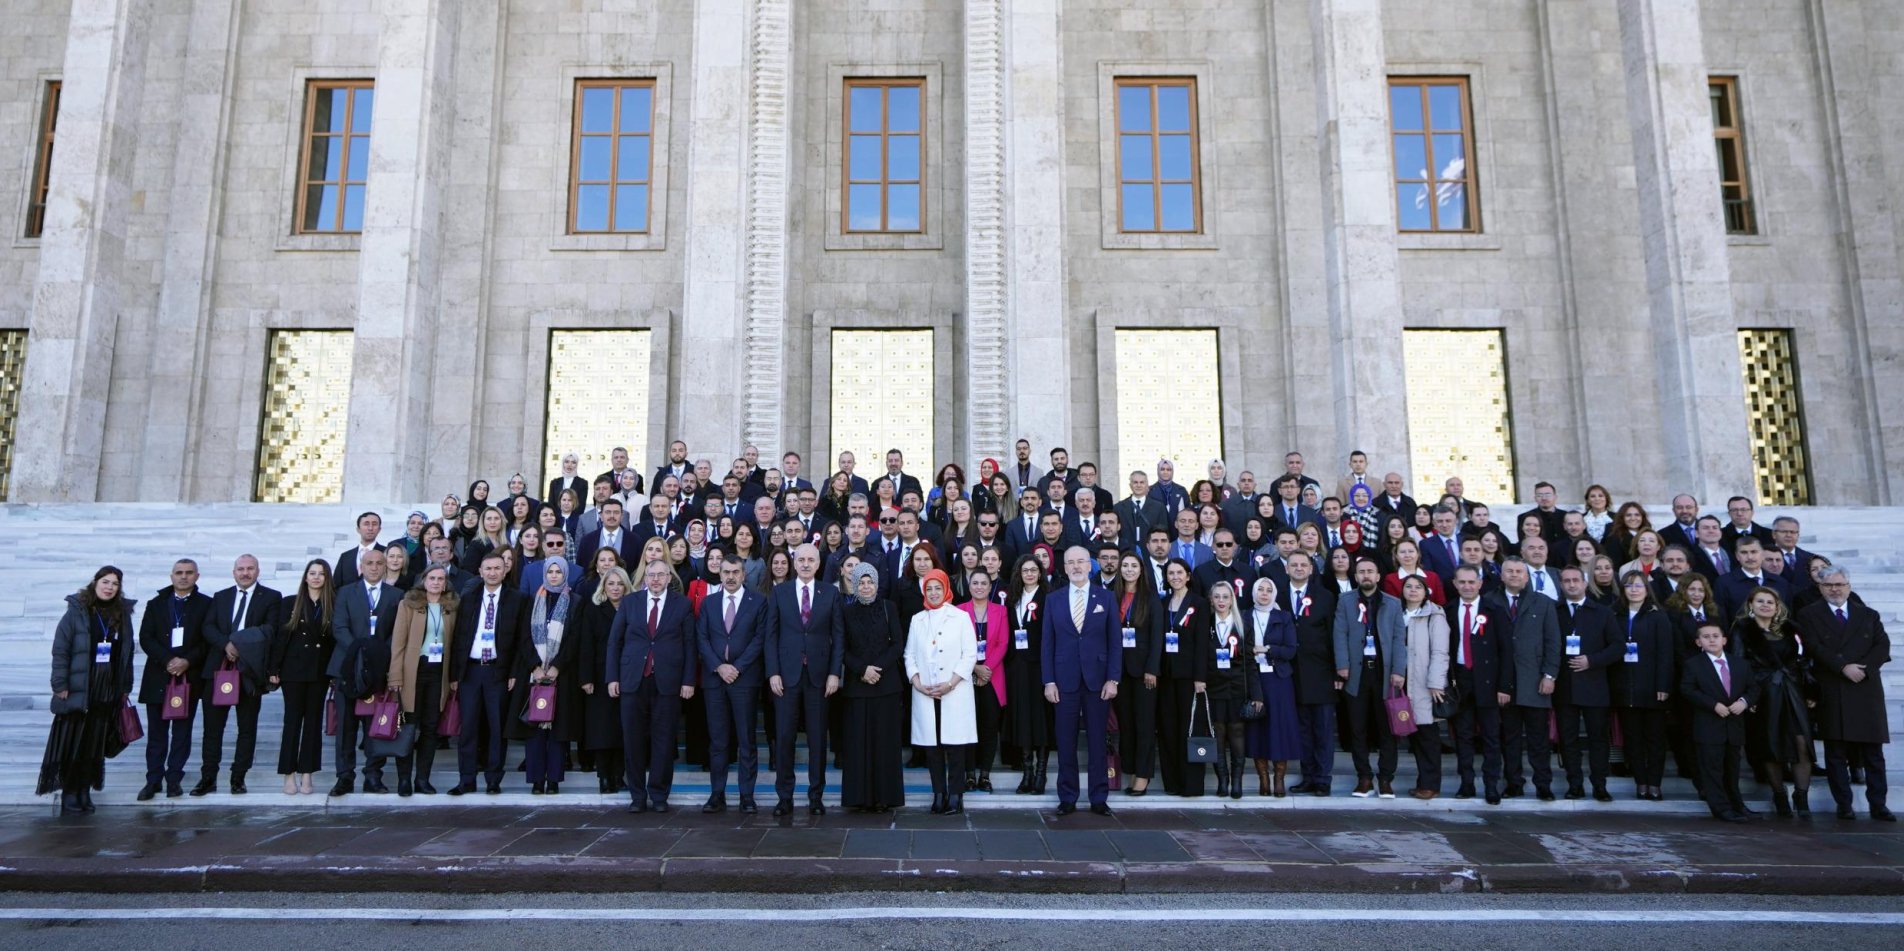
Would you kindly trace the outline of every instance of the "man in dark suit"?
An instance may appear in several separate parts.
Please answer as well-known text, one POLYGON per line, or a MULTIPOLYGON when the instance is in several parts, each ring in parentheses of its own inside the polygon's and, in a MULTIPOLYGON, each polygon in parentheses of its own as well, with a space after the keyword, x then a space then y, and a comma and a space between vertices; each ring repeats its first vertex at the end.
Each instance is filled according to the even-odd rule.
MULTIPOLYGON (((1041 484, 1048 485, 1055 478, 1061 480, 1064 485, 1063 496, 1068 498, 1079 485, 1077 472, 1069 467, 1068 450, 1060 447, 1051 449, 1049 456, 1051 467, 1041 478, 1041 484)), ((1048 499, 1052 493, 1047 492, 1048 499)))
POLYGON ((1775 541, 1774 546, 1766 551, 1766 557, 1777 558, 1782 562, 1782 569, 1779 574, 1788 584, 1794 597, 1814 586, 1810 573, 1810 564, 1815 554, 1799 547, 1800 523, 1795 517, 1781 516, 1773 520, 1772 531, 1775 541))
POLYGON ((1722 530, 1718 518, 1707 515, 1699 518, 1695 524, 1695 544, 1690 553, 1693 570, 1705 575, 1715 588, 1719 579, 1729 574, 1734 566, 1734 560, 1731 550, 1722 543, 1722 530))
POLYGON ((784 486, 788 489, 813 489, 817 491, 815 484, 801 475, 803 463, 801 455, 797 452, 789 450, 783 454, 781 469, 784 486))
POLYGON ((756 813, 755 795, 758 773, 758 752, 754 725, 756 701, 764 678, 763 656, 768 608, 766 596, 743 588, 744 566, 740 561, 722 562, 719 589, 705 600, 696 625, 696 643, 703 672, 702 682, 710 741, 709 771, 711 794, 701 811, 714 814, 726 810, 726 788, 730 745, 738 751, 740 772, 738 782, 740 812, 747 815, 756 813))
POLYGON ((1552 701, 1562 663, 1563 647, 1555 601, 1532 591, 1530 567, 1520 556, 1510 556, 1501 563, 1502 590, 1495 603, 1508 618, 1513 650, 1514 677, 1511 705, 1502 704, 1506 799, 1524 795, 1522 752, 1525 748, 1538 798, 1544 802, 1556 800, 1552 788, 1552 758, 1548 738, 1552 701))
POLYGON ((1744 537, 1756 537, 1763 547, 1769 549, 1775 547, 1776 541, 1771 530, 1753 520, 1755 510, 1752 501, 1742 496, 1734 496, 1728 500, 1727 511, 1730 520, 1722 531, 1721 542, 1729 552, 1735 551, 1739 540, 1744 537))
POLYGON ((669 444, 669 456, 667 464, 657 468, 650 482, 658 491, 664 478, 671 475, 679 479, 695 468, 688 462, 688 450, 684 441, 676 439, 669 444))
POLYGON ((1465 564, 1455 570, 1453 584, 1457 596, 1448 600, 1446 609, 1451 633, 1449 683, 1459 695, 1459 706, 1451 723, 1461 784, 1454 797, 1465 799, 1475 795, 1473 758, 1477 728, 1482 752, 1486 802, 1496 806, 1501 800, 1502 755, 1500 742, 1503 708, 1511 704, 1516 694, 1516 670, 1511 621, 1497 603, 1482 601, 1482 575, 1478 568, 1465 564))
POLYGON ((1045 701, 1056 705, 1059 815, 1074 813, 1080 790, 1076 751, 1081 716, 1086 737, 1090 779, 1088 793, 1093 814, 1109 816, 1106 743, 1110 707, 1117 695, 1122 642, 1118 607, 1112 593, 1090 581, 1090 554, 1080 545, 1065 549, 1061 562, 1068 583, 1049 597, 1043 625, 1040 665, 1045 701))
POLYGON ((1336 744, 1335 713, 1338 692, 1342 684, 1334 675, 1333 621, 1339 596, 1333 583, 1315 583, 1312 564, 1305 558, 1289 562, 1287 585, 1278 584, 1280 604, 1292 617, 1297 641, 1295 672, 1298 720, 1302 738, 1301 783, 1286 790, 1292 794, 1329 795, 1336 744))
POLYGON ((487 794, 499 794, 506 764, 507 748, 504 719, 508 693, 514 689, 515 678, 509 675, 517 651, 534 649, 529 644, 530 603, 520 591, 504 584, 507 572, 503 560, 494 553, 485 556, 478 569, 483 582, 461 602, 452 647, 448 652, 449 678, 460 706, 461 730, 456 740, 460 782, 448 795, 459 796, 475 792, 479 765, 484 770, 487 794))
POLYGON ((147 707, 146 783, 136 797, 142 802, 154 798, 163 783, 169 799, 181 796, 184 767, 190 753, 193 706, 188 699, 178 704, 184 715, 170 720, 164 718, 167 706, 166 689, 175 677, 185 679, 192 698, 203 694, 203 684, 197 679, 208 652, 204 632, 213 600, 198 590, 199 569, 195 561, 181 558, 172 566, 170 587, 163 589, 146 605, 139 629, 139 647, 145 658, 138 700, 147 707))
POLYGON ((838 471, 846 473, 849 481, 849 492, 864 495, 870 495, 870 486, 866 479, 855 473, 856 457, 849 451, 842 451, 837 458, 838 471))
POLYGON ((1124 535, 1120 540, 1125 548, 1134 548, 1145 542, 1151 528, 1169 529, 1169 517, 1163 502, 1149 496, 1149 480, 1147 474, 1140 470, 1131 473, 1129 481, 1132 494, 1115 506, 1124 535))
POLYGON ((1818 698, 1813 723, 1816 738, 1824 741, 1828 781, 1837 806, 1838 819, 1855 819, 1849 767, 1863 767, 1867 802, 1873 820, 1896 821, 1886 802, 1888 788, 1883 747, 1890 739, 1881 669, 1891 658, 1891 646, 1880 616, 1852 593, 1847 571, 1835 564, 1820 571, 1816 586, 1823 598, 1799 612, 1796 623, 1813 659, 1818 698))
POLYGON ((895 501, 909 489, 919 493, 923 499, 924 494, 921 484, 917 477, 903 471, 903 454, 897 448, 888 450, 886 457, 886 471, 880 478, 890 481, 893 485, 895 501))
POLYGON ((1249 596, 1248 592, 1258 577, 1247 556, 1239 553, 1234 532, 1224 527, 1213 533, 1213 558, 1196 567, 1192 574, 1192 585, 1202 596, 1207 597, 1211 588, 1220 584, 1230 587, 1237 603, 1245 603, 1249 596))
MULTIPOLYGON (((626 448, 617 446, 611 452, 611 469, 597 476, 598 479, 604 476, 609 477, 611 485, 619 491, 623 486, 623 473, 630 468, 630 457, 626 448)), ((643 482, 640 473, 632 473, 633 480, 628 490, 636 494, 643 493, 643 482)), ((558 496, 552 495, 550 499, 552 505, 558 496)), ((565 474, 570 472, 565 466, 565 474)))
MULTIPOLYGON (((206 657, 201 674, 208 686, 217 672, 225 663, 238 664, 238 646, 232 643, 232 634, 241 629, 271 623, 282 595, 275 590, 258 584, 259 564, 255 557, 246 553, 236 559, 232 572, 235 585, 213 595, 205 631, 206 657)), ((238 728, 230 785, 233 794, 246 793, 245 775, 253 763, 262 694, 257 689, 245 690, 240 676, 240 697, 236 705, 238 728)), ((200 797, 216 790, 216 779, 221 759, 225 724, 234 706, 217 704, 210 690, 206 690, 203 708, 204 723, 201 748, 201 778, 190 794, 200 797)))
POLYGON ((623 526, 623 508, 619 500, 609 499, 600 508, 601 526, 583 537, 578 544, 578 563, 592 566, 595 554, 601 547, 611 547, 619 552, 625 565, 632 563, 632 556, 639 553, 640 545, 634 542, 632 533, 623 526))
POLYGON ((1321 514, 1314 508, 1300 503, 1300 495, 1302 488, 1301 480, 1285 476, 1275 484, 1274 489, 1277 499, 1273 507, 1274 520, 1276 525, 1294 530, 1306 522, 1322 527, 1321 514))
POLYGON ((1246 470, 1238 474, 1238 483, 1234 492, 1226 499, 1221 502, 1220 509, 1222 517, 1222 524, 1241 534, 1244 524, 1256 517, 1256 500, 1260 494, 1257 490, 1255 475, 1252 471, 1246 470))
MULTIPOLYGON (((1417 502, 1403 492, 1404 484, 1402 476, 1394 471, 1384 475, 1382 490, 1372 499, 1372 503, 1377 509, 1395 514, 1401 517, 1406 525, 1413 526, 1417 502)), ((1443 578, 1444 585, 1448 583, 1448 578, 1443 578)), ((1351 500, 1345 496, 1344 503, 1351 500)))
MULTIPOLYGON (((359 728, 365 725, 354 713, 354 701, 362 698, 348 696, 342 685, 350 679, 343 667, 353 642, 371 638, 389 639, 403 593, 386 581, 387 562, 380 552, 363 556, 357 563, 363 575, 358 582, 339 586, 334 595, 332 629, 335 646, 326 672, 338 686, 336 697, 340 711, 340 726, 336 739, 334 759, 337 780, 329 795, 339 798, 354 791, 359 728)), ((384 758, 366 758, 364 770, 364 791, 368 793, 389 792, 382 780, 384 758)))
POLYGON ((1577 800, 1585 797, 1581 759, 1582 747, 1581 732, 1584 725, 1587 768, 1596 802, 1613 801, 1607 787, 1610 739, 1608 715, 1611 699, 1608 675, 1613 665, 1622 661, 1624 648, 1611 611, 1587 597, 1586 578, 1580 566, 1569 566, 1561 571, 1562 598, 1560 616, 1564 661, 1553 698, 1561 757, 1568 780, 1567 799, 1577 800))
POLYGON ((1542 537, 1548 539, 1560 539, 1564 534, 1564 512, 1557 507, 1557 490, 1551 483, 1543 481, 1536 484, 1534 492, 1536 501, 1536 507, 1520 514, 1514 523, 1517 528, 1528 515, 1536 515, 1540 520, 1542 537))
POLYGON ((1738 788, 1740 760, 1746 732, 1744 722, 1746 711, 1758 700, 1759 686, 1748 664, 1726 652, 1726 632, 1717 622, 1699 625, 1695 639, 1700 651, 1684 661, 1679 689, 1693 715, 1692 731, 1698 759, 1699 790, 1714 817, 1727 822, 1744 822, 1757 814, 1746 806, 1738 788))
POLYGON ((609 697, 619 699, 630 813, 669 812, 668 798, 672 784, 676 733, 682 701, 693 697, 694 614, 685 595, 668 591, 674 574, 665 562, 655 561, 645 567, 642 592, 624 599, 611 626, 606 655, 609 697))
POLYGON ((819 553, 810 543, 797 549, 794 557, 795 579, 776 586, 770 596, 765 651, 769 690, 775 699, 776 816, 792 815, 795 786, 794 735, 804 714, 808 753, 809 813, 823 816, 826 773, 828 699, 840 688, 844 653, 844 603, 838 589, 818 581, 819 553))
POLYGON ((1438 576, 1445 591, 1453 588, 1454 573, 1461 563, 1460 549, 1461 540, 1456 531, 1458 520, 1457 514, 1450 509, 1437 508, 1432 515, 1432 536, 1421 540, 1419 547, 1423 566, 1438 576))
POLYGON ((574 491, 579 511, 590 503, 589 482, 579 475, 579 456, 573 452, 566 452, 561 459, 562 472, 550 481, 545 499, 549 506, 559 506, 561 494, 564 490, 574 491))
POLYGON ((1665 545, 1679 544, 1690 550, 1698 548, 1697 523, 1699 515, 1699 507, 1696 498, 1688 494, 1681 494, 1674 497, 1671 504, 1674 515, 1674 521, 1657 530, 1665 545))
POLYGON ((1042 491, 1037 486, 1026 486, 1019 491, 1019 510, 1003 521, 1003 544, 1011 556, 1008 561, 1029 552, 1040 538, 1039 515, 1043 505, 1042 491))
MULTIPOLYGON (((869 528, 865 516, 848 516, 844 529, 845 541, 843 547, 827 560, 822 578, 828 585, 837 581, 842 563, 849 555, 858 556, 862 562, 872 560, 876 566, 884 555, 881 543, 869 540, 869 528)), ((896 514, 892 525, 896 535, 896 514)))
POLYGON ((1099 484, 1099 472, 1095 464, 1087 461, 1082 463, 1077 467, 1078 485, 1073 494, 1074 502, 1085 495, 1093 495, 1095 506, 1093 511, 1100 514, 1110 513, 1114 511, 1116 502, 1111 492, 1099 484))
POLYGON ((1737 540, 1732 570, 1720 578, 1714 594, 1724 618, 1736 617, 1745 606, 1751 592, 1755 587, 1764 586, 1776 591, 1781 601, 1788 606, 1791 602, 1791 589, 1785 578, 1764 571, 1761 563, 1765 552, 1755 536, 1747 535, 1737 540))
POLYGON ((381 518, 376 512, 364 512, 357 517, 356 526, 360 539, 360 544, 341 553, 337 559, 333 571, 333 584, 339 589, 357 581, 360 575, 359 559, 374 552, 380 552, 386 547, 376 541, 381 529, 381 518))

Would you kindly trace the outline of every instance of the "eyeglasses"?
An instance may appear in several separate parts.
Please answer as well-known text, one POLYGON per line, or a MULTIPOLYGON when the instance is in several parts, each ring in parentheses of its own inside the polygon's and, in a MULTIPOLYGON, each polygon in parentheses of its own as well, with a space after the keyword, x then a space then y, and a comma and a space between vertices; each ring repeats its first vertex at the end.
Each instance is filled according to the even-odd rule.
POLYGON ((893 524, 897 522, 897 519, 892 517, 883 517, 879 519, 879 524, 893 524))
POLYGON ((996 527, 999 523, 995 520, 982 520, 977 523, 981 527, 996 527))
POLYGON ((1212 546, 1215 548, 1231 548, 1235 547, 1235 542, 1217 542, 1212 546))

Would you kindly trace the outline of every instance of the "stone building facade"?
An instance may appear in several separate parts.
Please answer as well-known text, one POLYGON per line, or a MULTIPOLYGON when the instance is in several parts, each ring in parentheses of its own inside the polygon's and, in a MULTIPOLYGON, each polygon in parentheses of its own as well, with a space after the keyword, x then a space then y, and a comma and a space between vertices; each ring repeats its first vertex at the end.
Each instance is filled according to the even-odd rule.
POLYGON ((559 414, 604 419, 654 464, 674 436, 723 464, 744 443, 826 459, 848 414, 878 412, 892 392, 838 387, 842 330, 930 330, 908 366, 930 377, 936 411, 919 437, 935 461, 1007 458, 1017 436, 1120 471, 1155 463, 1137 452, 1140 378, 1118 347, 1120 331, 1214 330, 1215 357, 1188 370, 1220 380, 1220 449, 1235 470, 1275 471, 1292 447, 1328 476, 1351 447, 1422 482, 1447 476, 1412 456, 1438 421, 1504 420, 1512 432, 1508 494, 1552 478, 1568 499, 1595 481, 1622 497, 1752 494, 1768 451, 1797 452, 1812 502, 1884 505, 1904 496, 1904 28, 1890 0, 135 0, 8 0, 0 63, 0 332, 14 331, 10 500, 248 500, 272 446, 273 335, 349 330, 333 491, 361 500, 430 498, 476 474, 541 473, 551 446, 554 331, 647 330, 645 354, 586 384, 595 402, 559 414), (645 230, 575 234, 582 90, 598 80, 648 88, 645 230), (1120 91, 1159 79, 1191 89, 1193 227, 1144 230, 1123 215, 1132 168, 1123 150, 1120 91), (851 87, 902 79, 918 92, 917 228, 853 229, 851 87), (341 80, 369 83, 375 108, 352 228, 306 228, 313 90, 341 80), (1411 205, 1397 160, 1409 82, 1459 89, 1460 180, 1411 205), (1494 365, 1408 363, 1410 331, 1495 330, 1494 365), (1794 416, 1772 426, 1751 417, 1755 374, 1785 388, 1794 416), (1778 331, 1799 367, 1755 366, 1739 331, 1778 331), (1454 193, 1473 227, 1403 230, 1454 193), (1715 148, 1715 98, 1723 83, 1743 172, 1715 148), (1464 406, 1473 378, 1497 378, 1504 406, 1464 406))

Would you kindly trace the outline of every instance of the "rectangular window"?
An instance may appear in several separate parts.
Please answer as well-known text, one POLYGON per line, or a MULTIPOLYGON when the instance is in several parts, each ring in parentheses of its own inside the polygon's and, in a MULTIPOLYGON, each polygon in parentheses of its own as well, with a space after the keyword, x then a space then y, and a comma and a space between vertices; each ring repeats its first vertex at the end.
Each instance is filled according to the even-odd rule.
POLYGON ((847 232, 917 233, 924 230, 924 80, 919 78, 847 79, 845 86, 845 193, 843 229, 847 232))
POLYGON ((353 334, 345 330, 279 330, 270 332, 254 494, 258 502, 330 503, 340 501, 353 359, 353 334))
POLYGON ((886 451, 896 448, 902 452, 907 473, 934 473, 935 392, 933 387, 935 360, 933 330, 834 330, 831 334, 831 422, 829 459, 837 459, 842 451, 853 452, 858 469, 869 481, 885 472, 886 451))
POLYGON ((342 234, 361 233, 374 98, 372 80, 319 80, 308 84, 304 122, 304 154, 300 165, 296 231, 301 234, 342 234))
POLYGON ((19 397, 23 382, 26 350, 29 332, 22 330, 0 330, 0 502, 8 497, 10 471, 18 417, 19 397))
POLYGON ((1194 78, 1148 79, 1117 79, 1117 153, 1120 231, 1127 233, 1199 233, 1202 229, 1196 89, 1194 78))
POLYGON ((1418 500, 1438 499, 1446 478, 1460 476, 1469 497, 1496 502, 1512 502, 1517 496, 1503 333, 1500 329, 1464 330, 1410 329, 1404 331, 1404 379, 1410 458, 1418 500), (1460 373, 1449 373, 1451 367, 1461 367, 1460 373))
POLYGON ((1742 329, 1737 332, 1743 375, 1745 400, 1759 500, 1764 505, 1812 505, 1805 431, 1792 331, 1787 329, 1742 329))
MULTIPOLYGON (((631 460, 645 460, 645 425, 631 425, 627 414, 604 411, 602 393, 614 393, 614 405, 628 409, 635 420, 645 419, 649 398, 649 373, 652 339, 650 330, 608 330, 551 330, 549 336, 543 487, 561 474, 561 456, 572 451, 580 457, 579 471, 585 480, 610 469, 610 450, 617 445, 627 449, 631 460)), ((578 501, 587 506, 590 497, 578 501)))
POLYGON ((26 219, 25 237, 36 238, 42 235, 50 175, 52 155, 62 82, 56 80, 46 83, 38 139, 36 143, 34 167, 26 219))
POLYGON ((1217 331, 1121 329, 1115 330, 1115 365, 1117 396, 1117 471, 1153 470, 1158 459, 1169 459, 1184 472, 1202 472, 1210 460, 1222 457, 1222 415, 1217 331))
POLYGON ((1397 219, 1401 232, 1480 232, 1469 86, 1466 77, 1408 78, 1390 77, 1389 86, 1397 219))
POLYGON ((1709 91, 1726 229, 1731 234, 1757 234, 1753 203, 1747 178, 1745 150, 1739 104, 1738 81, 1736 77, 1712 77, 1709 81, 1709 91))
POLYGON ((655 81, 651 80, 582 80, 577 83, 573 129, 568 233, 574 234, 603 233, 647 233, 650 229, 655 81))

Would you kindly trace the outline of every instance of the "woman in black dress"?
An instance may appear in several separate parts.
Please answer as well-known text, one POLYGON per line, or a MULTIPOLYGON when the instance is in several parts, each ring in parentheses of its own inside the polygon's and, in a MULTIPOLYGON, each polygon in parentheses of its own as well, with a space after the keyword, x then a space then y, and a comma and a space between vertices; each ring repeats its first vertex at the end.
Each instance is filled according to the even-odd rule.
POLYGON ((1023 751, 1024 769, 1017 793, 1043 795, 1050 748, 1055 734, 1053 706, 1044 700, 1040 657, 1046 588, 1044 567, 1028 554, 1017 559, 1010 572, 1006 604, 1011 631, 1004 667, 1007 682, 1006 731, 1015 747, 1023 751))
POLYGON ((267 676, 271 683, 282 687, 285 708, 277 773, 286 776, 285 794, 314 794, 312 774, 321 768, 324 739, 325 702, 328 689, 327 669, 336 645, 331 625, 334 594, 329 563, 320 558, 307 563, 296 595, 280 600, 267 662, 267 676))
POLYGON ((607 685, 610 678, 606 665, 607 647, 613 620, 623 599, 632 586, 626 572, 616 564, 603 568, 592 593, 580 601, 574 612, 574 619, 577 654, 575 675, 583 695, 580 743, 582 749, 593 753, 600 794, 611 794, 626 791, 626 780, 622 753, 623 741, 618 700, 608 696, 607 685))
POLYGON ((1808 710, 1815 699, 1810 696, 1810 664, 1797 628, 1775 590, 1760 585, 1749 592, 1744 613, 1733 623, 1730 642, 1739 646, 1761 688, 1757 704, 1748 712, 1746 722, 1746 751, 1751 760, 1763 768, 1771 785, 1774 806, 1779 816, 1809 818, 1808 789, 1812 771, 1812 734, 1808 710), (1788 798, 1784 778, 1789 768, 1793 788, 1788 798))
POLYGON ((1126 552, 1119 557, 1117 579, 1111 588, 1119 606, 1122 650, 1119 690, 1114 702, 1118 725, 1118 748, 1121 771, 1132 778, 1129 796, 1144 796, 1155 773, 1157 754, 1156 731, 1158 680, 1162 648, 1163 614, 1150 572, 1138 552, 1126 552))
POLYGON ((844 678, 845 714, 839 757, 842 805, 856 812, 886 812, 905 803, 900 751, 908 724, 902 694, 907 689, 902 660, 906 641, 892 603, 878 598, 878 575, 876 567, 863 563, 852 568, 846 579, 853 596, 844 609, 844 678))
MULTIPOLYGON (((1202 640, 1203 663, 1208 674, 1204 708, 1218 748, 1215 769, 1218 797, 1241 798, 1243 765, 1245 757, 1245 709, 1252 702, 1261 703, 1260 687, 1251 690, 1254 665, 1244 660, 1252 656, 1241 614, 1236 610, 1234 588, 1227 584, 1211 584, 1208 598, 1211 608, 1210 635, 1202 640)), ((1193 717, 1191 724, 1193 732, 1199 721, 1193 717)))
MULTIPOLYGON (((1158 747, 1163 781, 1168 793, 1181 796, 1202 796, 1204 785, 1204 766, 1187 762, 1187 739, 1193 728, 1191 717, 1193 706, 1200 707, 1209 674, 1204 651, 1198 648, 1211 640, 1210 606, 1191 587, 1191 567, 1183 559, 1172 558, 1166 563, 1165 576, 1169 592, 1164 604, 1164 628, 1159 677, 1158 747)), ((1198 715, 1195 726, 1204 726, 1204 716, 1198 715)))
POLYGON ((54 715, 35 795, 61 791, 61 814, 94 812, 91 791, 103 788, 104 760, 127 747, 120 732, 120 712, 132 687, 133 647, 132 600, 121 596, 122 572, 114 566, 98 568, 90 584, 66 599, 67 609, 56 629, 52 651, 50 710, 54 715))

